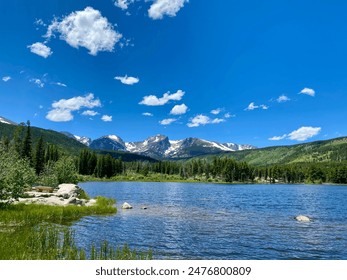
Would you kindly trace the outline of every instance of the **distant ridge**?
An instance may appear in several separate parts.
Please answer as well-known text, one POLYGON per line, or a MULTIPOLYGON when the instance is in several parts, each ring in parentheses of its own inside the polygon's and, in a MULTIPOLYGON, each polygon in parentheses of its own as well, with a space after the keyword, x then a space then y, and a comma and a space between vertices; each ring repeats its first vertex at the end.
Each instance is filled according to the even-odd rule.
POLYGON ((19 125, 13 121, 10 120, 6 118, 0 116, 0 123, 2 123, 14 125, 19 125))

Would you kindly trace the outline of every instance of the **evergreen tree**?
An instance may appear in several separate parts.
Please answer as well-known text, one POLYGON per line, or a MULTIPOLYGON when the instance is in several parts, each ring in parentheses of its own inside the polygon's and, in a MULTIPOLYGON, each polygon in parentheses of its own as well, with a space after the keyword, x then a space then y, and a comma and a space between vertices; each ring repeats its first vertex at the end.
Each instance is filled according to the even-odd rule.
POLYGON ((35 170, 37 175, 40 175, 44 168, 45 160, 45 153, 43 137, 41 136, 36 146, 35 155, 35 170))
POLYGON ((32 141, 31 134, 30 121, 27 121, 27 128, 25 137, 23 142, 22 151, 22 158, 26 158, 30 163, 31 165, 33 164, 32 153, 32 141))

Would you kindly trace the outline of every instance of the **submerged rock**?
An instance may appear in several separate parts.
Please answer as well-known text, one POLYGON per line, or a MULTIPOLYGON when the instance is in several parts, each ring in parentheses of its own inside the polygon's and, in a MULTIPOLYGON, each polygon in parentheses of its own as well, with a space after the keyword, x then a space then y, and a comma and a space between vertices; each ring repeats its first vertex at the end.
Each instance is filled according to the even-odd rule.
POLYGON ((129 203, 125 202, 124 202, 122 206, 122 209, 132 209, 133 208, 129 203))
POLYGON ((308 217, 303 215, 299 215, 295 217, 295 221, 296 220, 300 222, 309 222, 312 220, 308 217))

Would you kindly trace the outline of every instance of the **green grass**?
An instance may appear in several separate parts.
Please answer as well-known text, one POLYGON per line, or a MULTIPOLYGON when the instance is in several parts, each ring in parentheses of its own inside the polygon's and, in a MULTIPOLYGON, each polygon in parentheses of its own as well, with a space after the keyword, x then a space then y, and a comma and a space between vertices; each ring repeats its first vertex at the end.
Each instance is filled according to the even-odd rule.
POLYGON ((84 216, 95 215, 113 215, 118 211, 114 206, 115 200, 103 197, 96 197, 97 201, 95 205, 90 207, 82 206, 57 206, 37 205, 33 204, 27 205, 22 204, 12 205, 1 205, 0 210, 0 260, 72 260, 95 259, 148 259, 152 258, 151 252, 140 253, 132 250, 127 246, 116 248, 112 247, 105 241, 98 247, 91 243, 88 254, 82 249, 78 248, 75 242, 75 233, 69 229, 68 225, 84 216))

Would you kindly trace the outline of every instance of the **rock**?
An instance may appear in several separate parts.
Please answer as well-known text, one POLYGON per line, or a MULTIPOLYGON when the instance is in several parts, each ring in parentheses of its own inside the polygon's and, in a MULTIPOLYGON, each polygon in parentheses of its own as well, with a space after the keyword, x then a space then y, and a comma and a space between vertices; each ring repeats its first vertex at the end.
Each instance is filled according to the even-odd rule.
POLYGON ((78 196, 80 189, 77 185, 73 184, 60 184, 56 193, 54 194, 57 196, 62 197, 65 199, 72 198, 70 197, 74 197, 76 198, 78 196))
POLYGON ((149 209, 145 206, 141 207, 141 209, 145 210, 149 209))
POLYGON ((126 202, 124 202, 122 206, 122 209, 132 209, 133 207, 129 204, 126 202))
POLYGON ((95 199, 91 199, 85 203, 86 204, 84 205, 89 207, 90 206, 94 206, 96 204, 96 200, 95 199))
POLYGON ((308 217, 303 215, 298 215, 300 216, 296 216, 295 219, 296 220, 300 222, 309 222, 312 220, 308 217))

